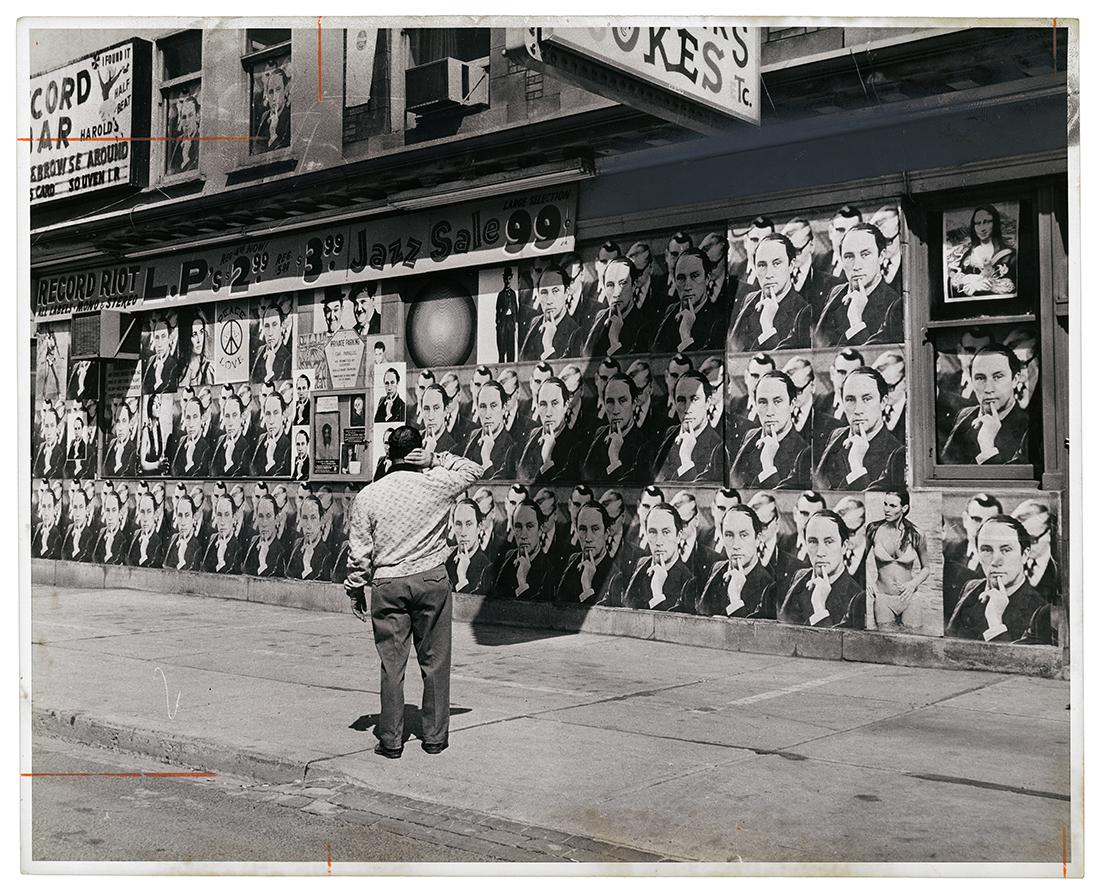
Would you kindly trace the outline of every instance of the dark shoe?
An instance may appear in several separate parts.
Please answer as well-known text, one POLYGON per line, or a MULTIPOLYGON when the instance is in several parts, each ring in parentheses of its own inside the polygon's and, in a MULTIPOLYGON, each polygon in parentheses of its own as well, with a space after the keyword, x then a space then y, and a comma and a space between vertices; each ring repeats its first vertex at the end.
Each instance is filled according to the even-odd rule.
POLYGON ((432 743, 422 742, 422 748, 426 753, 434 755, 438 754, 447 749, 449 744, 446 741, 441 743, 432 743))
POLYGON ((374 749, 374 753, 389 759, 397 759, 401 757, 403 752, 403 747, 399 747, 395 749, 386 748, 380 741, 374 749))

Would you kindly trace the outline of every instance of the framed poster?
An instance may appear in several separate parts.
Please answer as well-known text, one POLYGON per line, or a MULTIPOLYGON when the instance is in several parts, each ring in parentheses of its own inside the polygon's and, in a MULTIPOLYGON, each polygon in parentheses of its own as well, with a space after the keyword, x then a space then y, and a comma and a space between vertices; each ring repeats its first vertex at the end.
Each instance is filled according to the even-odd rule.
POLYGON ((943 214, 943 266, 944 300, 948 303, 1016 298, 1019 293, 1017 264, 1020 205, 1019 201, 1002 201, 946 209, 943 214))
POLYGON ((314 390, 310 426, 302 428, 303 432, 313 432, 304 448, 312 447, 310 479, 346 481, 370 480, 370 474, 367 460, 369 456, 368 397, 364 389, 314 390))

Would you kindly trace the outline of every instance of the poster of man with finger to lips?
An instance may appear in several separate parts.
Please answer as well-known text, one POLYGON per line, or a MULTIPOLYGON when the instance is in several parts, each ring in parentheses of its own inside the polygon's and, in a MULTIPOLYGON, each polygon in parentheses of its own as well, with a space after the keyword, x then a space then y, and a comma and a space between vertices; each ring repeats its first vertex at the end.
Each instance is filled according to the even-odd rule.
POLYGON ((818 461, 813 474, 814 487, 819 490, 877 490, 904 485, 905 465, 905 446, 891 434, 884 421, 883 406, 889 387, 879 372, 872 367, 863 366, 856 369, 845 378, 842 387, 843 407, 847 425, 830 431, 825 448, 817 453, 818 461))

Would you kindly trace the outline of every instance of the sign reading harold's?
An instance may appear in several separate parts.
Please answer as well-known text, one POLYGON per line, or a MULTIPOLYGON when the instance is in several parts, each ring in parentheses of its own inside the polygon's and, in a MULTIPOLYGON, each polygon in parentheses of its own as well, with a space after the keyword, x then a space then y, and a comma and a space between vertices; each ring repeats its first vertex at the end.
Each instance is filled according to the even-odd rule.
POLYGON ((148 154, 147 143, 130 139, 148 136, 148 87, 149 45, 144 41, 132 40, 101 51, 31 79, 29 96, 30 130, 29 138, 30 200, 32 204, 135 182, 148 154))
POLYGON ((498 264, 524 258, 568 252, 574 247, 576 187, 567 185, 482 201, 301 231, 135 262, 93 267, 32 278, 32 287, 38 319, 64 316, 80 310, 155 308, 173 305, 419 274, 462 267, 498 264))

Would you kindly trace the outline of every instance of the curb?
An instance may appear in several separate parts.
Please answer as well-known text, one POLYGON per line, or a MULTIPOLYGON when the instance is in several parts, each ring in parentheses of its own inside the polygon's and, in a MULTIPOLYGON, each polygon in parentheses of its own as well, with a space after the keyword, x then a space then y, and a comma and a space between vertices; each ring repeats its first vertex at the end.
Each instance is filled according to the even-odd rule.
MULTIPOLYGON (((325 771, 316 781, 346 787, 346 794, 333 797, 330 801, 351 815, 393 833, 443 845, 470 850, 472 843, 492 859, 514 862, 649 864, 675 862, 681 859, 636 849, 624 844, 593 839, 583 835, 521 823, 455 806, 429 802, 375 789, 338 771, 325 771)), ((127 725, 106 723, 80 712, 51 709, 32 709, 31 726, 33 733, 79 744, 113 749, 196 770, 211 770, 277 786, 308 781, 312 761, 302 763, 188 736, 149 731, 127 725)))
POLYGON ((215 769, 226 774, 242 776, 261 782, 279 784, 305 781, 308 771, 308 764, 232 747, 194 737, 144 730, 136 727, 100 721, 82 712, 53 709, 31 709, 31 728, 34 733, 88 745, 110 748, 197 770, 215 769))

